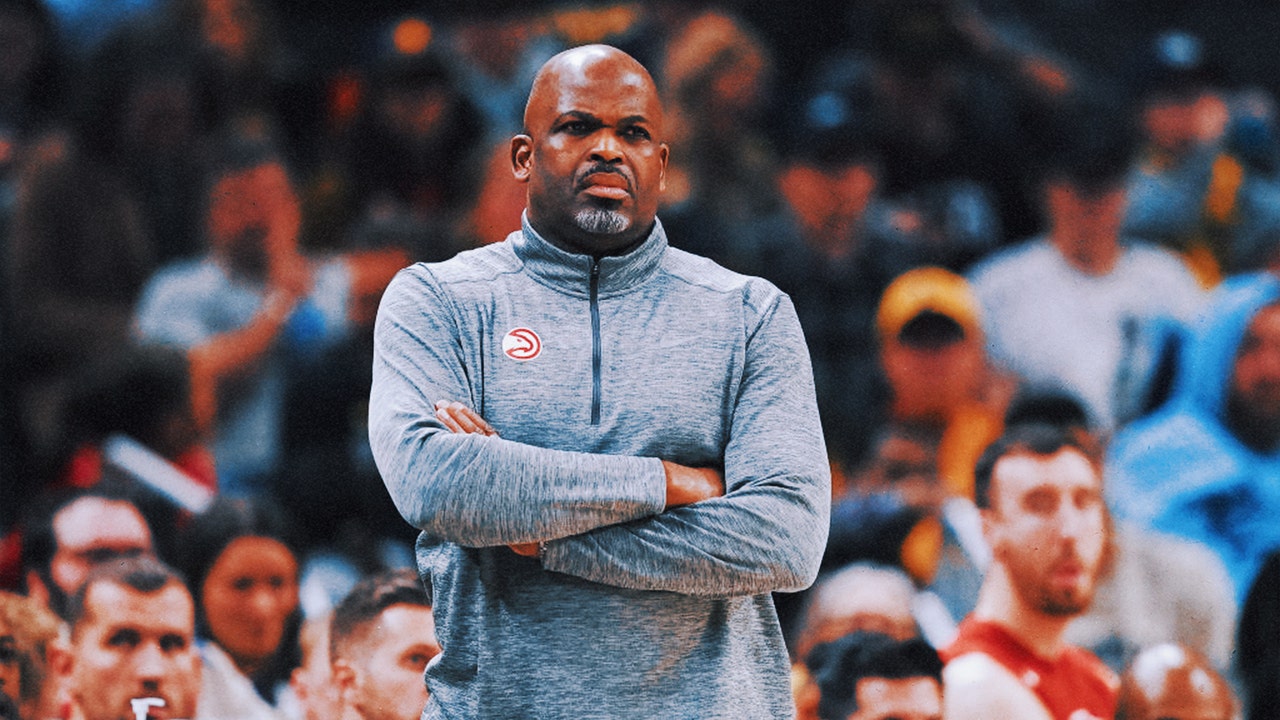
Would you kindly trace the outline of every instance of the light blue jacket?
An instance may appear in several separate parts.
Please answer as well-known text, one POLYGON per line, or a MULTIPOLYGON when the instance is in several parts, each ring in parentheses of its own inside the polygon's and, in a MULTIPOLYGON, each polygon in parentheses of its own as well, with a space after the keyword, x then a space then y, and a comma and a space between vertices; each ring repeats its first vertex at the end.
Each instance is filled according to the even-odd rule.
POLYGON ((428 718, 783 718, 793 716, 787 656, 769 592, 805 588, 816 576, 828 529, 830 478, 804 339, 789 299, 768 282, 732 273, 707 260, 669 247, 659 223, 644 243, 625 256, 595 259, 562 252, 526 224, 504 242, 463 253, 445 262, 402 270, 385 293, 376 326, 369 434, 379 469, 400 513, 423 532, 418 543, 419 567, 433 584, 438 635, 444 651, 427 669, 428 718), (660 460, 724 468, 727 496, 664 513, 665 477, 660 460), (457 399, 477 409, 501 436, 453 435, 433 417, 433 402, 457 399), (515 555, 505 544, 547 541, 542 561, 515 555))
POLYGON ((1262 454, 1242 444, 1224 424, 1226 401, 1236 353, 1250 321, 1261 308, 1280 300, 1280 280, 1265 274, 1236 277, 1217 288, 1184 349, 1184 355, 1173 397, 1163 410, 1124 429, 1111 444, 1107 466, 1110 501, 1115 513, 1144 525, 1205 543, 1222 558, 1233 580, 1237 597, 1242 600, 1259 568, 1265 552, 1280 545, 1280 453, 1262 454))

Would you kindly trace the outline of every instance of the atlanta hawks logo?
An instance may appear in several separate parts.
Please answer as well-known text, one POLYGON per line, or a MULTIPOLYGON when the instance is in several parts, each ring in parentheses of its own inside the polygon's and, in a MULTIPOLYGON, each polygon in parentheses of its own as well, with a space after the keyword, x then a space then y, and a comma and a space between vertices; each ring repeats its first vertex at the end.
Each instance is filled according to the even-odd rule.
POLYGON ((531 329, 520 327, 509 331, 504 337, 502 343, 502 348, 505 355, 517 361, 527 361, 535 359, 541 353, 542 345, 540 337, 531 329))

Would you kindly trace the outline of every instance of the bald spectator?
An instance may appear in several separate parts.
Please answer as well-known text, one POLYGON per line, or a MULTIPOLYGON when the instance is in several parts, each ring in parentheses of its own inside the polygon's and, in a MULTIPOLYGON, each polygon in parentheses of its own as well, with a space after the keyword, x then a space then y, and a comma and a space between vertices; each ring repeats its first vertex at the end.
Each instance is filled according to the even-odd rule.
POLYGON ((417 720, 422 714, 428 694, 422 679, 426 664, 440 652, 431 607, 431 598, 413 569, 401 569, 380 573, 358 582, 334 611, 331 627, 330 650, 334 684, 339 692, 344 720, 417 720))
POLYGON ((130 558, 96 567, 72 601, 68 620, 71 627, 69 648, 58 650, 59 661, 76 710, 84 720, 123 720, 146 716, 149 720, 191 718, 202 720, 236 720, 232 718, 202 718, 195 713, 202 669, 194 642, 195 605, 189 590, 176 572, 152 558, 130 558))
POLYGON ((1231 688, 1204 656, 1181 645, 1166 643, 1147 648, 1136 656, 1123 675, 1116 720, 1232 720, 1237 717, 1237 704, 1231 688))
POLYGON ((23 567, 29 596, 44 604, 63 617, 67 616, 69 598, 74 595, 94 567, 111 561, 153 554, 153 538, 148 522, 134 503, 124 497, 97 491, 84 491, 50 500, 44 507, 34 510, 25 530, 22 547, 23 567))

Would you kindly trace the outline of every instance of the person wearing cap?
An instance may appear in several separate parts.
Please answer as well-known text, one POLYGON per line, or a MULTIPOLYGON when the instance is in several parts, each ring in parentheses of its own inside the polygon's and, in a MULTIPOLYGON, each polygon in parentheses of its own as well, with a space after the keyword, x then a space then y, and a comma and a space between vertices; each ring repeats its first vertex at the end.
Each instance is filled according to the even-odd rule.
POLYGON ((936 590, 954 618, 967 613, 976 597, 986 550, 966 539, 978 537, 973 506, 973 466, 983 447, 1001 433, 1003 413, 1016 385, 1013 378, 993 368, 986 360, 976 298, 963 277, 936 266, 910 270, 893 281, 883 295, 876 315, 881 365, 892 391, 888 422, 882 427, 871 457, 856 475, 853 489, 837 499, 832 511, 832 528, 824 561, 829 567, 862 558, 902 567, 921 585, 936 590))
POLYGON ((1164 33, 1155 39, 1152 64, 1140 94, 1141 124, 1145 137, 1140 157, 1128 181, 1130 199, 1125 218, 1125 232, 1159 244, 1183 255, 1203 284, 1213 286, 1226 275, 1261 267, 1275 242, 1266 236, 1280 227, 1280 192, 1272 181, 1279 157, 1274 136, 1274 101, 1260 94, 1230 93, 1223 72, 1206 53, 1201 38, 1181 31, 1164 33))

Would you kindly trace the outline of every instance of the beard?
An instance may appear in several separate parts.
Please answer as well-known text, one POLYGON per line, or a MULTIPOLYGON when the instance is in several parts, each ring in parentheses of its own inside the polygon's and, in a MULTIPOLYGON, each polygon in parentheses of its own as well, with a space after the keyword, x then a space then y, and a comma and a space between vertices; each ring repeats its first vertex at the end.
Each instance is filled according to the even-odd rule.
POLYGON ((631 219, 624 214, 615 210, 600 208, 590 208, 579 211, 573 218, 580 229, 588 233, 599 235, 612 235, 624 232, 631 227, 631 219))
POLYGON ((1073 617, 1083 614, 1091 605, 1096 587, 1097 571, 1086 573, 1086 578, 1080 583, 1067 587, 1054 586, 1050 576, 1043 565, 1018 568, 1010 567, 1010 577, 1015 591, 1025 605, 1051 617, 1073 617))

